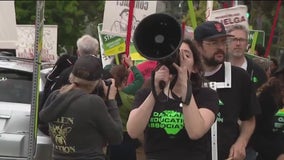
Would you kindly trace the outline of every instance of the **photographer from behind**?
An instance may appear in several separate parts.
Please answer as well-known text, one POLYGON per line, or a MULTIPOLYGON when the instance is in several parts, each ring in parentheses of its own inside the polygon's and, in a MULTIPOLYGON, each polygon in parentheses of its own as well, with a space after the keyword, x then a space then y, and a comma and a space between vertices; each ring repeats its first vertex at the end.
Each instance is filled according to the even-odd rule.
POLYGON ((215 120, 218 109, 218 97, 216 92, 209 88, 202 87, 203 81, 202 75, 203 71, 199 54, 196 48, 190 40, 183 40, 177 56, 179 59, 179 66, 176 61, 172 64, 178 73, 171 73, 167 65, 159 64, 154 72, 154 87, 152 83, 152 88, 148 88, 142 89, 136 94, 132 110, 129 115, 127 123, 127 131, 131 138, 138 138, 144 135, 144 148, 147 159, 152 160, 170 160, 174 159, 185 160, 189 159, 194 160, 206 160, 210 154, 210 136, 209 131, 215 120), (160 81, 165 81, 165 87, 161 90, 159 86, 160 81), (157 95, 156 99, 153 93, 154 88, 157 95), (191 88, 190 93, 187 92, 188 87, 191 88), (190 79, 191 83, 187 83, 190 79))
POLYGON ((70 83, 55 91, 50 94, 39 114, 41 120, 49 125, 49 132, 53 145, 53 160, 64 160, 71 159, 75 160, 90 159, 94 159, 105 160, 105 155, 103 149, 109 144, 120 144, 123 138, 122 129, 122 124, 115 98, 117 92, 113 78, 111 85, 107 86, 106 85, 101 78, 103 71, 101 63, 99 59, 92 55, 83 55, 78 58, 69 77, 70 83), (96 94, 91 94, 97 86, 102 85, 106 96, 105 102, 101 97, 96 94))

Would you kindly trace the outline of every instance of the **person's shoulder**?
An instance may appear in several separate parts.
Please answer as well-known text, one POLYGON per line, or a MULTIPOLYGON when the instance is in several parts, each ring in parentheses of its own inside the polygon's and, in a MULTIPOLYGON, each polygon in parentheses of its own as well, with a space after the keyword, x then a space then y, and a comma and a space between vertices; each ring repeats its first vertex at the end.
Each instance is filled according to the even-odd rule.
POLYGON ((61 67, 72 65, 76 62, 77 58, 76 56, 71 55, 67 54, 63 54, 65 55, 60 56, 55 63, 55 65, 59 66, 59 67, 63 66, 61 67))
POLYGON ((96 94, 86 94, 86 97, 94 100, 103 101, 103 99, 99 96, 96 94))
POLYGON ((231 68, 232 74, 236 74, 241 75, 249 76, 249 75, 246 70, 243 69, 243 68, 231 65, 231 68))
POLYGON ((205 96, 216 97, 217 99, 218 95, 217 91, 216 91, 213 89, 209 87, 201 87, 198 92, 200 95, 205 96))
POLYGON ((52 80, 63 72, 64 70, 70 66, 72 66, 75 62, 77 58, 78 57, 73 56, 66 54, 68 55, 63 55, 59 57, 55 64, 53 69, 52 70, 48 75, 47 78, 51 80, 52 80))
POLYGON ((267 69, 269 67, 269 63, 270 65, 269 59, 256 57, 254 58, 250 58, 246 56, 246 61, 247 59, 248 66, 251 66, 253 70, 254 70, 265 73, 265 69, 267 69))
POLYGON ((55 90, 54 92, 50 93, 50 96, 56 97, 60 92, 60 90, 55 90))
POLYGON ((212 110, 213 113, 217 114, 217 113, 219 109, 218 105, 219 99, 218 92, 208 87, 202 87, 202 89, 201 87, 197 93, 199 95, 194 95, 195 97, 196 103, 202 108, 207 108, 211 110, 212 110))
POLYGON ((149 93, 151 90, 151 88, 142 88, 138 90, 137 93, 141 93, 139 94, 144 93, 149 93))
POLYGON ((232 66, 231 71, 232 75, 232 79, 234 82, 243 83, 248 83, 252 80, 250 80, 250 76, 248 72, 242 68, 240 67, 232 66))
POLYGON ((264 74, 265 74, 265 70, 263 69, 264 68, 259 65, 261 64, 257 64, 257 63, 252 61, 253 67, 254 70, 258 72, 260 72, 264 74))
POLYGON ((208 93, 217 93, 215 90, 209 87, 201 87, 199 90, 199 92, 208 93))
POLYGON ((86 95, 82 96, 82 102, 85 103, 83 102, 90 104, 89 106, 93 108, 94 107, 98 108, 104 106, 105 102, 104 99, 96 94, 84 94, 86 95))
POLYGON ((74 65, 70 66, 65 69, 61 72, 61 74, 70 73, 72 72, 73 66, 74 65))
POLYGON ((151 91, 151 88, 143 88, 139 89, 135 94, 135 97, 144 97, 148 95, 151 91))

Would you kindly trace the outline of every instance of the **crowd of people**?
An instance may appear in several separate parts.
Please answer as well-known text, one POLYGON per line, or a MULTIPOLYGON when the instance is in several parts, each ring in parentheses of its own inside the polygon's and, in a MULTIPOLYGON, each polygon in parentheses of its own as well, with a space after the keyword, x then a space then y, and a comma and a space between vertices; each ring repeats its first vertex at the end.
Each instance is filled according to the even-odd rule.
POLYGON ((45 133, 50 136, 53 144, 53 159, 58 160, 70 159, 115 160, 189 160, 214 160, 216 155, 219 160, 284 160, 284 54, 279 61, 271 59, 272 64, 266 67, 270 73, 246 55, 248 43, 248 31, 243 25, 235 25, 226 30, 222 23, 215 21, 206 21, 195 28, 193 40, 184 38, 179 46, 177 54, 178 62, 171 63, 177 72, 171 72, 167 65, 154 61, 148 60, 136 66, 129 56, 124 53, 120 54, 120 64, 113 64, 103 67, 98 55, 99 44, 96 38, 89 35, 84 35, 77 40, 77 56, 65 55, 60 57, 52 70, 48 75, 44 90, 41 96, 41 105, 39 115, 39 128, 45 133), (217 126, 217 142, 211 138, 216 133, 211 129, 215 122, 217 126), (217 144, 217 149, 211 148, 213 143, 217 144), (160 86, 161 81, 165 83, 164 88, 160 86))

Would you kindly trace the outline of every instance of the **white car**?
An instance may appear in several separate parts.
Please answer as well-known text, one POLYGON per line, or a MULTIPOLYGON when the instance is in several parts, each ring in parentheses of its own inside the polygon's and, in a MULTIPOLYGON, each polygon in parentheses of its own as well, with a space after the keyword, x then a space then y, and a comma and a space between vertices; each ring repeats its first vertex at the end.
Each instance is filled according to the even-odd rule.
MULTIPOLYGON (((0 56, 0 160, 4 159, 7 160, 18 160, 27 159, 28 155, 29 133, 29 126, 32 94, 33 64, 33 60, 27 60, 14 57, 10 56, 0 56)), ((37 138, 36 151, 35 160, 52 160, 52 144, 50 138, 39 130, 38 129, 37 138)), ((41 70, 41 84, 40 91, 43 87, 45 75, 51 69, 50 65, 48 69, 41 70)))

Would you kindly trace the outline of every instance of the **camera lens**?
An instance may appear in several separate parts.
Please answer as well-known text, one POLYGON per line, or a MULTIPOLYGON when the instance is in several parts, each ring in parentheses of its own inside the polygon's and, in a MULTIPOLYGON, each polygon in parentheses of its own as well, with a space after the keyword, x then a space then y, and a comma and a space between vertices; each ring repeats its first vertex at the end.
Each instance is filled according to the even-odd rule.
POLYGON ((110 86, 112 83, 112 81, 108 79, 109 80, 104 80, 104 82, 106 86, 110 86))

